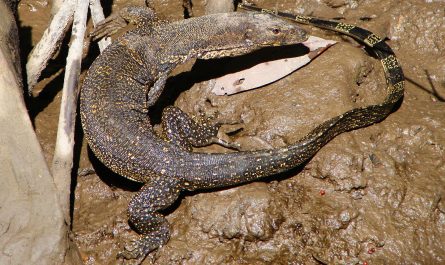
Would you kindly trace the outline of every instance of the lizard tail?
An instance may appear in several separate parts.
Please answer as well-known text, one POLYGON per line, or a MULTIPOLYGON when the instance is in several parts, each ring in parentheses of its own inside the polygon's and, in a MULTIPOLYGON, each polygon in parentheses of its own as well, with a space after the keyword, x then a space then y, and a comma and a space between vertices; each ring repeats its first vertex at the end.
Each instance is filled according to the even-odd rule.
POLYGON ((339 134, 348 131, 371 125, 384 119, 390 114, 397 102, 403 98, 404 90, 404 75, 393 51, 380 37, 365 29, 341 22, 305 16, 273 11, 252 6, 240 4, 239 7, 244 9, 268 13, 302 23, 342 33, 351 36, 371 48, 383 66, 387 84, 387 97, 379 104, 353 109, 322 123, 296 143, 284 148, 247 152, 241 152, 230 154, 190 154, 190 160, 196 167, 192 175, 199 176, 206 176, 200 184, 212 187, 232 185, 255 180, 267 176, 285 171, 298 166, 310 158, 323 146, 339 134))

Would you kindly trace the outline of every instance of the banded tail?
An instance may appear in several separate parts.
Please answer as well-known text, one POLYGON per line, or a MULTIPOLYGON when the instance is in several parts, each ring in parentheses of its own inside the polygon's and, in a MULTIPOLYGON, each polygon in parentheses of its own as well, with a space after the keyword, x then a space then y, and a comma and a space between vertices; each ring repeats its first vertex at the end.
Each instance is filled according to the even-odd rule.
POLYGON ((401 67, 392 49, 386 44, 384 40, 375 34, 365 29, 349 24, 333 20, 329 20, 310 16, 300 15, 296 15, 279 11, 275 11, 254 6, 242 4, 239 4, 238 7, 246 10, 267 13, 303 24, 312 25, 317 27, 334 31, 350 36, 362 43, 371 48, 377 57, 382 63, 388 87, 387 88, 387 96, 382 104, 385 105, 390 104, 392 105, 399 101, 403 96, 404 92, 404 82, 405 78, 401 67))

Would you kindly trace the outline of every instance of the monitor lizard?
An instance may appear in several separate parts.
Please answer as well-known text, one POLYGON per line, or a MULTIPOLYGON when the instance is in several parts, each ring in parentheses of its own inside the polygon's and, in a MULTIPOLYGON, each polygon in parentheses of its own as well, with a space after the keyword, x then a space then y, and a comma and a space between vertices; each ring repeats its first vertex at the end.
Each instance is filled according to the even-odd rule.
POLYGON ((312 21, 304 17, 306 22, 353 35, 375 49, 376 54, 383 64, 388 85, 386 98, 382 103, 351 110, 319 125, 300 140, 286 147, 266 150, 211 154, 192 151, 192 147, 198 147, 216 143, 229 147, 234 146, 216 137, 219 126, 207 122, 199 123, 177 108, 171 106, 164 109, 162 116, 162 133, 156 134, 148 116, 148 109, 155 104, 163 89, 169 73, 178 65, 192 58, 206 59, 240 55, 268 46, 276 46, 300 43, 307 39, 306 32, 293 23, 278 18, 270 11, 260 9, 256 12, 240 12, 203 16, 171 23, 158 22, 152 9, 137 7, 129 7, 122 10, 119 15, 111 16, 92 34, 99 37, 111 34, 116 25, 122 26, 122 20, 135 23, 137 28, 126 33, 111 44, 91 65, 81 88, 80 112, 83 129, 90 147, 100 161, 113 171, 129 179, 144 183, 144 187, 130 200, 128 211, 129 220, 140 235, 140 239, 127 245, 119 255, 127 259, 142 259, 149 253, 167 242, 170 234, 168 222, 158 211, 166 208, 176 200, 182 190, 193 190, 232 186, 256 180, 294 168, 307 160, 335 136, 343 132, 366 126, 382 120, 391 112, 394 106, 403 96, 403 73, 391 49, 380 38, 360 28, 337 22, 312 21))

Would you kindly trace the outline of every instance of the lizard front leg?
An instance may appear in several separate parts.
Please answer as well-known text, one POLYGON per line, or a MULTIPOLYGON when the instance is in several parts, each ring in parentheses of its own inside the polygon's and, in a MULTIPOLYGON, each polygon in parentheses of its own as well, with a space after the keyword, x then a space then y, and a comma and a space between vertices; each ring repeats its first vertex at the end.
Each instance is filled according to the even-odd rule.
POLYGON ((170 234, 169 224, 162 214, 156 212, 166 208, 172 204, 178 197, 181 189, 180 181, 176 179, 163 176, 159 176, 146 183, 138 193, 134 196, 129 205, 128 213, 130 221, 141 236, 139 240, 133 242, 125 247, 125 250, 119 253, 119 256, 128 259, 138 259, 143 260, 147 254, 163 245, 169 240, 170 234))

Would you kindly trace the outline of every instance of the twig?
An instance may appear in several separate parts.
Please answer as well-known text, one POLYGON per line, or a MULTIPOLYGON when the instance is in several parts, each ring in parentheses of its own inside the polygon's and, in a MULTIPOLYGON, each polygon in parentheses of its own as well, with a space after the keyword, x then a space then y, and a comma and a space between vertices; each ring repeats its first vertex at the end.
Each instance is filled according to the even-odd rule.
POLYGON ((76 1, 65 0, 53 19, 49 26, 45 31, 41 39, 31 52, 26 66, 28 90, 29 94, 31 94, 33 87, 37 82, 43 70, 47 65, 49 60, 56 52, 65 34, 72 22, 73 18, 74 9, 76 1))
POLYGON ((445 100, 438 92, 430 75, 428 71, 428 70, 424 69, 426 70, 424 70, 427 77, 429 83, 432 90, 432 95, 434 95, 440 102, 444 102, 445 100))
MULTIPOLYGON (((192 10, 193 5, 191 0, 183 0, 182 6, 183 6, 185 13, 185 18, 193 17, 194 16, 193 13, 193 8, 192 10)), ((147 0, 146 2, 148 2, 147 0)))
MULTIPOLYGON (((432 87, 433 89, 432 91, 423 85, 407 76, 405 76, 406 81, 411 83, 422 90, 426 92, 432 96, 436 99, 441 102, 445 102, 445 98, 439 95, 433 84, 429 83, 432 87)), ((430 79, 430 78, 428 75, 428 73, 425 74, 427 74, 427 78, 430 79)), ((427 80, 430 82, 432 82, 432 80, 427 80)))
MULTIPOLYGON (((90 0, 90 7, 91 15, 94 27, 101 21, 105 19, 103 11, 101 4, 99 0, 90 0)), ((107 37, 103 38, 97 43, 101 52, 109 45, 111 44, 111 38, 107 37)))
POLYGON ((233 12, 235 8, 234 1, 232 0, 207 0, 205 6, 205 13, 207 14, 222 13, 229 12, 233 12))
POLYGON ((86 27, 89 0, 78 0, 76 6, 73 25, 71 41, 71 45, 68 52, 67 61, 65 72, 61 107, 60 111, 55 151, 52 163, 52 172, 56 186, 58 190, 63 211, 66 216, 69 216, 69 201, 71 177, 71 171, 73 162, 74 131, 78 93, 79 92, 78 85, 82 57, 83 45, 86 27))

